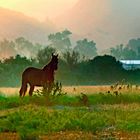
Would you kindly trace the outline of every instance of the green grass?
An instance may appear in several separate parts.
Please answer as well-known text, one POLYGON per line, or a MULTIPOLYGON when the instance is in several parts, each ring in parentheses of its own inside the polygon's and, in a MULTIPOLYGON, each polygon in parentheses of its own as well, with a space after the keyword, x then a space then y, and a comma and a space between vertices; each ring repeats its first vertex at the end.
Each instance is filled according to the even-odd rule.
POLYGON ((135 105, 133 105, 134 110, 129 108, 119 108, 115 107, 106 108, 106 106, 100 106, 100 109, 93 109, 92 111, 88 109, 84 108, 80 110, 75 108, 70 110, 66 109, 62 110, 51 110, 46 107, 35 106, 31 105, 27 105, 27 106, 22 107, 17 110, 16 111, 9 114, 5 117, 0 119, 0 132, 17 132, 19 133, 21 137, 29 134, 29 133, 34 135, 45 134, 52 132, 67 131, 71 130, 84 131, 88 131, 93 132, 109 130, 110 131, 121 131, 119 130, 134 132, 140 132, 140 116, 140 108, 135 105))
POLYGON ((31 136, 34 139, 39 135, 45 134, 53 132, 66 131, 89 131, 94 133, 104 131, 117 131, 140 132, 140 95, 136 93, 129 93, 125 94, 125 93, 117 96, 110 94, 96 94, 88 95, 89 103, 88 107, 84 106, 79 100, 79 96, 70 96, 66 95, 55 97, 50 97, 49 99, 42 97, 38 97, 34 96, 30 99, 27 95, 25 98, 21 99, 18 97, 8 97, 0 96, 0 132, 16 132, 20 134, 21 139, 26 139, 31 136))
POLYGON ((0 96, 0 110, 8 109, 17 107, 29 104, 30 102, 30 101, 29 97, 25 97, 24 99, 20 99, 19 97, 15 96, 8 97, 2 96, 0 96))
POLYGON ((106 93, 107 94, 94 94, 89 96, 89 100, 90 104, 96 105, 97 104, 113 104, 111 105, 116 104, 127 104, 136 103, 140 103, 140 94, 127 93, 126 95, 126 93, 118 95, 118 96, 106 93))
MULTIPOLYGON (((16 107, 22 106, 30 104, 34 104, 42 106, 52 106, 56 105, 69 106, 81 106, 83 105, 81 101, 80 103, 79 96, 65 95, 55 97, 45 98, 42 96, 33 96, 31 99, 29 96, 23 97, 25 98, 20 98, 17 96, 6 97, 1 95, 0 96, 0 110, 13 108, 16 107)), ((140 103, 140 94, 134 93, 130 93, 130 92, 128 93, 124 93, 117 96, 115 95, 106 93, 102 94, 98 94, 96 93, 91 95, 87 95, 89 101, 89 105, 98 105, 109 104, 113 105, 114 104, 125 104, 140 103)))

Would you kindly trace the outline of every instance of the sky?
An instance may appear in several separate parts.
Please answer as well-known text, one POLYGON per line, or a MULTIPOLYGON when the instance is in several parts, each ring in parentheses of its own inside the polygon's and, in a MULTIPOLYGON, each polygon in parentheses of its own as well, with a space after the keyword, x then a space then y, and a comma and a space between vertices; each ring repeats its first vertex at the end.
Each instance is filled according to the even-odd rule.
MULTIPOLYGON (((0 7, 2 7, 10 9, 24 13, 25 15, 33 17, 41 21, 47 25, 45 21, 52 21, 49 23, 54 23, 52 27, 56 26, 56 27, 61 29, 66 28, 74 33, 76 40, 79 36, 79 38, 86 37, 90 39, 94 40, 101 49, 114 46, 114 45, 123 43, 127 43, 129 39, 139 37, 140 33, 140 27, 139 29, 140 21, 140 0, 0 0, 0 7)), ((13 26, 11 26, 11 30, 13 33, 13 26)), ((23 32, 27 32, 26 27, 23 32)), ((17 30, 17 26, 15 26, 16 32, 17 30)), ((7 34, 9 35, 9 31, 7 34)), ((19 30, 20 31, 21 27, 19 30)))
POLYGON ((67 9, 71 8, 75 5, 78 0, 0 0, 0 7, 2 7, 10 9, 24 13, 26 15, 39 19, 41 21, 45 20, 46 18, 46 17, 51 19, 55 18, 55 17, 60 15, 66 11, 67 9))

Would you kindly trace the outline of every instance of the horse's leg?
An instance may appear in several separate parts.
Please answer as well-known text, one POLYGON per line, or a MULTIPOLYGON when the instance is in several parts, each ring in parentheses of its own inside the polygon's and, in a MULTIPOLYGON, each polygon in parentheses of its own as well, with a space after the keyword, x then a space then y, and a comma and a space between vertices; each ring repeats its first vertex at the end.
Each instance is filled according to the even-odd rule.
POLYGON ((24 97, 26 93, 27 89, 27 82, 24 87, 23 96, 24 97))
POLYGON ((32 96, 32 94, 34 90, 34 85, 30 85, 29 95, 32 96))
POLYGON ((20 97, 24 96, 22 97, 24 97, 27 90, 27 83, 23 81, 22 84, 21 88, 19 92, 20 93, 20 97))
POLYGON ((48 83, 48 93, 50 94, 53 88, 53 83, 49 82, 51 83, 48 83))
POLYGON ((19 93, 20 98, 21 97, 23 92, 23 87, 21 86, 19 93))

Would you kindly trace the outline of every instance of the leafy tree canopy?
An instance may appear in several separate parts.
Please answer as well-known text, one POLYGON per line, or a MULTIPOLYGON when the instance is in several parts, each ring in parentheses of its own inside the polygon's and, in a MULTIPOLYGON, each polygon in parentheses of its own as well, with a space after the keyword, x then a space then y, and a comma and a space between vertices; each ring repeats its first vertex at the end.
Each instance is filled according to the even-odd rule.
POLYGON ((75 46, 74 50, 80 53, 81 56, 85 59, 90 59, 96 56, 97 54, 96 43, 93 41, 89 41, 86 39, 82 39, 84 40, 80 40, 76 42, 76 46, 75 46))
POLYGON ((64 50, 69 49, 71 45, 71 42, 69 37, 72 33, 68 30, 63 30, 65 31, 54 33, 56 34, 50 34, 48 37, 49 42, 50 40, 50 46, 54 48, 59 52, 64 52, 64 50))
POLYGON ((51 58, 52 53, 55 53, 57 51, 53 48, 48 46, 43 49, 39 50, 37 55, 37 59, 39 63, 39 64, 44 65, 48 63, 51 58))

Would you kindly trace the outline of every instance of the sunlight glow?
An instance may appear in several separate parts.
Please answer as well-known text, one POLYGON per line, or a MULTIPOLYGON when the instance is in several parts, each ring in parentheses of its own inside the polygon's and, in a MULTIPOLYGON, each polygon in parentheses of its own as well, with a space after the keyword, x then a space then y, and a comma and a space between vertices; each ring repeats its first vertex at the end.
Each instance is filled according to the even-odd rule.
POLYGON ((40 20, 44 20, 46 17, 53 18, 59 15, 64 12, 68 9, 72 7, 78 0, 28 0, 30 1, 26 0, 0 0, 0 7, 2 7, 10 9, 17 11, 22 12, 27 15, 30 16, 34 17, 40 20))

